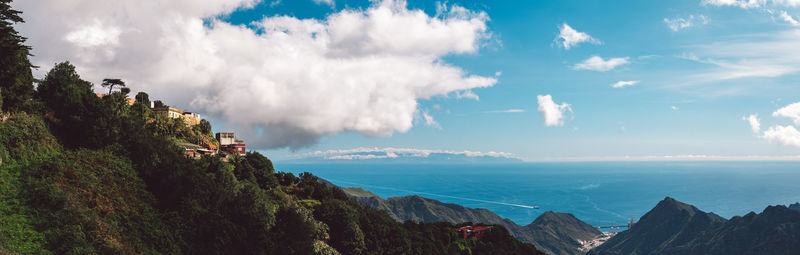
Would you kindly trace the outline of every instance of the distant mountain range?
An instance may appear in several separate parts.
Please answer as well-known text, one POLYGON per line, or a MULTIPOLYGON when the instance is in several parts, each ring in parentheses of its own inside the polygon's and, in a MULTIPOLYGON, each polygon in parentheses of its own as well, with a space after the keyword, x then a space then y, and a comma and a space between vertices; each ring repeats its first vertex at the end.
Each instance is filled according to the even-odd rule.
POLYGON ((800 204, 793 204, 788 208, 784 206, 769 206, 762 213, 758 214, 752 212, 744 216, 737 216, 727 220, 715 214, 703 212, 695 207, 667 197, 658 204, 627 231, 622 232, 588 253, 594 255, 629 254, 800 254, 800 204))
POLYGON ((350 197, 360 203, 376 209, 386 211, 390 216, 399 221, 404 221, 408 220, 427 223, 436 222, 462 223, 467 222, 502 225, 518 240, 532 244, 538 249, 549 254, 565 255, 570 254, 585 254, 581 249, 583 242, 593 240, 602 234, 597 229, 567 213, 545 212, 529 225, 521 226, 486 209, 473 209, 450 203, 445 203, 432 199, 416 196, 395 197, 384 199, 368 191, 358 188, 342 188, 350 197))
POLYGON ((300 155, 293 159, 283 160, 283 162, 290 163, 391 163, 401 163, 503 163, 524 162, 510 153, 500 152, 449 151, 447 150, 434 150, 403 148, 354 148, 356 149, 318 151, 300 155))

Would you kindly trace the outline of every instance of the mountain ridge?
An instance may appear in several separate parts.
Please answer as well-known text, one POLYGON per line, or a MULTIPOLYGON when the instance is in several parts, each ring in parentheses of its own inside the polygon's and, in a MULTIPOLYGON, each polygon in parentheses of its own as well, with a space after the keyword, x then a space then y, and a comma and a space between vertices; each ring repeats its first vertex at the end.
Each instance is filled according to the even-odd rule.
POLYGON ((540 250, 548 254, 584 254, 580 249, 584 242, 589 241, 601 235, 600 231, 590 225, 583 222, 568 213, 561 213, 549 211, 544 213, 528 225, 522 226, 518 225, 509 219, 503 218, 487 209, 479 208, 469 208, 456 204, 443 202, 415 195, 399 197, 392 197, 384 199, 372 193, 361 188, 350 187, 341 189, 352 199, 369 207, 387 212, 393 218, 398 221, 411 221, 428 223, 435 222, 447 222, 455 224, 466 222, 502 225, 516 238, 521 241, 532 244, 540 250))
POLYGON ((629 254, 795 254, 800 248, 800 211, 782 206, 769 206, 760 213, 751 212, 743 216, 736 216, 727 220, 713 213, 704 212, 691 205, 680 202, 667 196, 627 231, 621 232, 587 254, 594 255, 629 254))

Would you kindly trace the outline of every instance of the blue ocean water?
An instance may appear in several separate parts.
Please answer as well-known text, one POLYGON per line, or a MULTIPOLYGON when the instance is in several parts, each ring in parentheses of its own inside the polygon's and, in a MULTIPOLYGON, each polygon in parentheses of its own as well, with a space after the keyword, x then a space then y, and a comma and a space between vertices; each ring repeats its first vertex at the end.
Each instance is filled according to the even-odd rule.
POLYGON ((571 213, 580 219, 593 225, 615 223, 625 223, 633 217, 637 219, 651 209, 666 196, 694 205, 702 210, 715 213, 727 218, 737 215, 743 215, 751 211, 760 212, 768 205, 788 204, 800 201, 800 162, 580 162, 572 163, 465 164, 276 164, 277 170, 295 173, 310 172, 341 186, 353 186, 362 187, 384 198, 414 194, 468 207, 488 209, 521 225, 527 225, 542 213, 548 210, 571 213), (529 208, 538 205, 539 209, 529 208))

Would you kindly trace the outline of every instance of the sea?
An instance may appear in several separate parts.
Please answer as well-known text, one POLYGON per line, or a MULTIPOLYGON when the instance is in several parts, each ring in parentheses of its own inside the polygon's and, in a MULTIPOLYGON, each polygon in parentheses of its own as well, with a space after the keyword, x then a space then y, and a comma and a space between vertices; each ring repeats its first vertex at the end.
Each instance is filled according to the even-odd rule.
POLYGON ((667 196, 727 218, 752 212, 760 212, 769 205, 786 205, 800 201, 800 162, 728 161, 669 162, 577 162, 470 164, 418 164, 410 163, 350 164, 344 163, 318 164, 276 163, 277 170, 297 174, 308 171, 341 187, 361 187, 384 198, 411 195, 416 195, 473 208, 485 208, 520 225, 527 225, 545 211, 568 212, 591 225, 625 224, 632 219, 637 220, 667 196))

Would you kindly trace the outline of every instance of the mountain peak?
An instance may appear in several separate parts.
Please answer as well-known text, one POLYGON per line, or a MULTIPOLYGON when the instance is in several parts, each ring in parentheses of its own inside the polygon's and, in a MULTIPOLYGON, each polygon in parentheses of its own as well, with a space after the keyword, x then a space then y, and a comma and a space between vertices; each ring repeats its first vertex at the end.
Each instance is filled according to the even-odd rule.
POLYGON ((689 212, 690 216, 702 211, 691 205, 678 201, 673 198, 667 196, 654 207, 651 212, 661 213, 659 212, 673 213, 679 211, 684 211, 689 212))
POLYGON ((800 202, 796 202, 798 203, 791 204, 787 207, 790 209, 791 209, 795 210, 800 211, 800 202))

